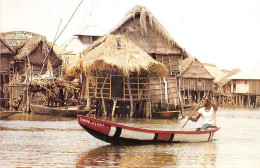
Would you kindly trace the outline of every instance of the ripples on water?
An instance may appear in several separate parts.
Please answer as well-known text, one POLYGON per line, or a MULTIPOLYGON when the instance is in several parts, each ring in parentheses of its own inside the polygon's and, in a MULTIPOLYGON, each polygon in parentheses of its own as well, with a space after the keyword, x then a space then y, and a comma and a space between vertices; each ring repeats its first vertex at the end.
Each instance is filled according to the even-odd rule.
MULTIPOLYGON (((220 108, 217 114, 217 125, 222 128, 216 133, 212 142, 196 143, 163 144, 151 145, 125 146, 113 146, 96 139, 83 130, 77 123, 76 119, 59 117, 20 114, 13 116, 6 120, 0 120, 0 167, 92 167, 260 167, 260 110, 224 109, 220 108)), ((177 129, 181 127, 186 120, 134 119, 115 119, 114 122, 122 123, 131 126, 154 129, 177 129)), ((200 119, 197 123, 189 121, 185 128, 199 127, 202 123, 200 119)), ((108 118, 105 120, 113 120, 108 118)))

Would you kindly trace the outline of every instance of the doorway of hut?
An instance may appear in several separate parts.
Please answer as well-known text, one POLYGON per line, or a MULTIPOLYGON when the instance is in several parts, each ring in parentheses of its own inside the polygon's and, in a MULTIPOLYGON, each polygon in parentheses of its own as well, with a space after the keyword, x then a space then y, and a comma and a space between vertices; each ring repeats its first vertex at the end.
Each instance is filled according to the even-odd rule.
POLYGON ((123 98, 123 76, 112 76, 111 81, 111 97, 116 98, 123 98))

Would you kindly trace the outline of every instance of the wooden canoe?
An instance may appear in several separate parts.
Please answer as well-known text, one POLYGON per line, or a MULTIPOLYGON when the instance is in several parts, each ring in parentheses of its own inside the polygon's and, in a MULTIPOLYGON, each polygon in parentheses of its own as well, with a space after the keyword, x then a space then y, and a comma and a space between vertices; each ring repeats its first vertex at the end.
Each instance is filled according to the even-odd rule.
POLYGON ((32 112, 36 114, 45 115, 61 116, 66 117, 76 117, 78 115, 84 115, 88 114, 89 111, 87 110, 81 110, 78 108, 74 106, 72 107, 59 107, 55 108, 39 105, 31 105, 32 112))
POLYGON ((158 118, 163 119, 167 119, 178 118, 178 117, 180 113, 180 111, 162 111, 160 112, 153 112, 152 114, 152 118, 156 118, 160 119, 158 118))
POLYGON ((219 130, 220 128, 209 130, 202 131, 188 130, 177 130, 171 131, 153 130, 137 128, 123 125, 94 118, 80 115, 78 115, 78 123, 90 134, 96 138, 109 143, 118 145, 125 144, 131 144, 154 143, 167 143, 190 142, 196 142, 211 141, 212 138, 215 132, 219 130))
POLYGON ((0 114, 0 119, 8 118, 10 116, 20 113, 22 113, 22 111, 1 111, 0 114))

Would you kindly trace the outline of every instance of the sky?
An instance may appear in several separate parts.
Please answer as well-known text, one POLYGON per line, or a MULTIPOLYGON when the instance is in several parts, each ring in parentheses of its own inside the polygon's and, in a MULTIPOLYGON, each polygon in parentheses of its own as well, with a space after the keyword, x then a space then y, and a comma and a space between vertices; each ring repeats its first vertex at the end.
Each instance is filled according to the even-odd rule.
POLYGON ((82 2, 75 14, 56 42, 58 45, 62 45, 76 34, 81 32, 89 25, 97 25, 103 28, 104 32, 107 32, 115 27, 123 18, 128 11, 136 5, 142 5, 149 9, 153 15, 171 35, 175 41, 191 55, 195 57, 201 62, 213 63, 220 68, 230 70, 234 68, 238 68, 243 69, 254 66, 260 68, 260 0, 160 0, 64 0, 0 0, 0 32, 17 31, 27 31, 32 32, 46 36, 48 40, 52 42, 58 29, 61 20, 60 27, 58 33, 59 34, 68 22, 78 5, 82 2))

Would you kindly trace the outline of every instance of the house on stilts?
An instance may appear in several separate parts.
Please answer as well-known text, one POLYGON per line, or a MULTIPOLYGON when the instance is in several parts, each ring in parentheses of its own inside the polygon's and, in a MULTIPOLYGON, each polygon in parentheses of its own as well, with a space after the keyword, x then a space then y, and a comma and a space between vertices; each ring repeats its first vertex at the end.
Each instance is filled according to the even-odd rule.
POLYGON ((95 110, 97 115, 115 116, 146 117, 151 117, 151 96, 153 93, 150 80, 167 77, 168 73, 167 68, 161 63, 155 60, 139 47, 135 44, 125 35, 106 35, 105 37, 101 38, 92 44, 91 47, 83 52, 83 57, 67 67, 67 73, 70 75, 81 73, 83 74, 82 93, 83 98, 87 101, 87 106, 93 110, 95 110))
MULTIPOLYGON (((106 38, 107 35, 124 35, 128 37, 131 41, 143 50, 148 54, 155 60, 165 65, 169 72, 168 77, 157 79, 158 78, 150 79, 151 102, 151 106, 153 110, 163 109, 176 109, 180 104, 179 96, 178 95, 177 76, 179 73, 179 68, 180 60, 187 57, 187 52, 178 45, 167 31, 151 13, 148 9, 142 6, 135 6, 127 13, 120 23, 102 38, 106 38)), ((92 48, 90 46, 87 50, 92 48)))
POLYGON ((233 106, 234 105, 241 107, 260 107, 260 70, 258 66, 257 67, 253 67, 250 69, 245 70, 238 73, 234 75, 229 77, 231 84, 231 90, 233 106))
POLYGON ((185 105, 192 105, 196 104, 201 101, 201 100, 205 94, 209 91, 209 96, 212 97, 213 95, 213 91, 214 87, 213 80, 215 79, 205 68, 202 63, 199 62, 195 57, 189 56, 181 62, 181 71, 179 79, 179 85, 181 93, 181 96, 185 105))
MULTIPOLYGON (((60 56, 54 50, 52 44, 47 41, 45 37, 34 33, 21 31, 16 31, 12 32, 1 33, 7 42, 7 43, 11 45, 15 53, 13 61, 13 64, 9 64, 13 67, 13 72, 8 83, 9 84, 5 84, 5 99, 8 99, 9 104, 6 108, 23 110, 25 107, 28 112, 29 108, 29 103, 31 99, 33 90, 32 85, 36 75, 38 78, 56 76, 59 74, 59 68, 62 62, 60 56), (49 63, 49 66, 46 65, 49 63)), ((45 89, 50 90, 49 87, 45 89)))

